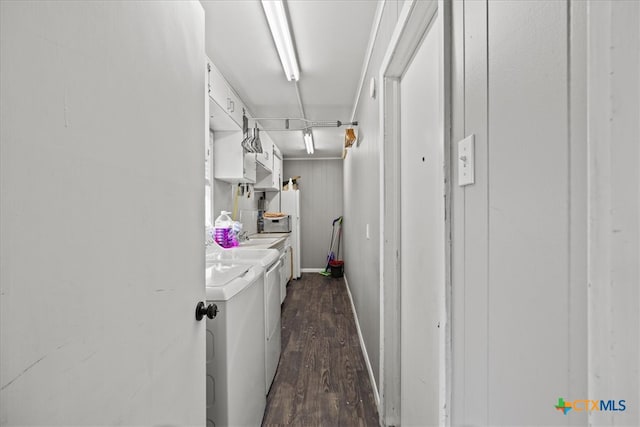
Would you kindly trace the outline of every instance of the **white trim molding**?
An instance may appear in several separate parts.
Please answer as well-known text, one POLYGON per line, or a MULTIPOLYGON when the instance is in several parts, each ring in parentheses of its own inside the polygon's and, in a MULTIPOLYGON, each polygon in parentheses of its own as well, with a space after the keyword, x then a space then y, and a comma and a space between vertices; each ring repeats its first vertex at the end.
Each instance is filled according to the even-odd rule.
POLYGON ((382 421, 380 409, 380 396, 370 361, 369 357, 361 330, 358 317, 346 275, 343 276, 352 311, 358 335, 360 345, 363 355, 369 376, 375 401, 381 421, 382 421))
POLYGON ((355 98, 351 116, 351 122, 355 121, 355 115, 356 117, 359 102, 366 79, 367 74, 369 70, 370 62, 375 45, 375 43, 386 3, 386 0, 381 0, 378 4, 368 45, 358 87, 358 91, 355 98))
MULTIPOLYGON (((380 220, 380 323, 380 371, 381 415, 384 425, 401 425, 401 364, 400 238, 400 82, 415 53, 435 19, 442 19, 442 68, 440 85, 444 88, 442 94, 443 149, 447 154, 450 137, 450 81, 449 77, 450 63, 450 4, 442 0, 408 0, 402 9, 383 60, 378 77, 380 92, 379 156, 380 220)), ((442 243, 445 254, 445 278, 441 291, 441 323, 439 340, 439 404, 438 423, 442 426, 450 425, 451 389, 451 361, 450 294, 451 287, 449 226, 450 220, 450 190, 447 184, 448 180, 450 157, 445 153, 443 166, 445 207, 444 217, 446 234, 442 243)))

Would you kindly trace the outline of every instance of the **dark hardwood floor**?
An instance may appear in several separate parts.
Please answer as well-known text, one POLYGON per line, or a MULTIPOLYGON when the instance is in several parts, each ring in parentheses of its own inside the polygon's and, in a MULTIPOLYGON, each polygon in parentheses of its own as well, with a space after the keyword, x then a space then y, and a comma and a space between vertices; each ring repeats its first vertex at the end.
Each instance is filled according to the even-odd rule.
POLYGON ((267 399, 267 405, 263 420, 263 426, 280 425, 355 426, 378 426, 378 415, 366 366, 360 347, 356 328, 344 280, 325 277, 317 273, 304 273, 299 280, 290 282, 282 309, 282 353, 279 366, 267 399))

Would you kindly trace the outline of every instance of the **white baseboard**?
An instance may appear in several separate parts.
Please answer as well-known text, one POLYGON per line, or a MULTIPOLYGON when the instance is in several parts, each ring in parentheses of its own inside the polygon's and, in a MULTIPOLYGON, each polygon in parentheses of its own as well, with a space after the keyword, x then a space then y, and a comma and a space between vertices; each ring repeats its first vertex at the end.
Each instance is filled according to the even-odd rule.
POLYGON ((355 307, 350 289, 346 275, 343 275, 352 310, 358 335, 361 349, 362 350, 373 391, 375 401, 377 409, 379 414, 381 413, 380 402, 380 398, 377 386, 364 340, 362 334, 357 313, 355 307))
POLYGON ((301 268, 301 273, 318 273, 326 270, 323 268, 301 268))

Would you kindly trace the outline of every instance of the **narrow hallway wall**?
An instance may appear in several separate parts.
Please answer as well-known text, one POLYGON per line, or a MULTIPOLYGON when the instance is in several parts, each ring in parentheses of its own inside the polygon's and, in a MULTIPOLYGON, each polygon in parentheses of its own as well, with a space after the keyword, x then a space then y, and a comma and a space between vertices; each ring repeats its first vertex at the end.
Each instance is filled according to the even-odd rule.
MULTIPOLYGON (((640 129, 639 5, 635 2, 603 2, 596 5, 578 0, 522 2, 453 1, 452 34, 452 159, 457 159, 457 142, 470 134, 476 135, 475 185, 457 187, 457 162, 452 166, 452 249, 451 260, 452 298, 451 425, 586 425, 588 411, 576 411, 567 417, 554 407, 559 399, 639 399, 640 312, 640 177, 638 171, 640 129)), ((379 249, 384 243, 376 233, 367 240, 363 229, 368 222, 372 230, 379 230, 379 101, 363 91, 354 116, 360 121, 360 143, 350 149, 344 163, 347 276, 375 379, 380 387, 380 338, 379 249)), ((381 58, 389 42, 401 3, 386 1, 365 81, 378 76, 381 58)), ((592 414, 591 420, 597 424, 638 425, 638 412, 630 409, 625 413, 592 414)), ((384 385, 378 390, 384 399, 384 385)))
POLYGON ((345 272, 360 325, 364 342, 377 389, 380 383, 380 354, 381 350, 380 333, 381 312, 380 299, 380 199, 379 166, 381 149, 379 138, 379 98, 370 96, 369 87, 372 77, 377 93, 380 91, 379 73, 381 64, 404 1, 389 0, 384 3, 367 70, 363 80, 364 84, 355 111, 354 120, 359 120, 358 133, 358 142, 351 147, 344 162, 344 210, 345 222, 344 231, 345 245, 345 272), (366 237, 366 227, 368 223, 370 236, 366 237))

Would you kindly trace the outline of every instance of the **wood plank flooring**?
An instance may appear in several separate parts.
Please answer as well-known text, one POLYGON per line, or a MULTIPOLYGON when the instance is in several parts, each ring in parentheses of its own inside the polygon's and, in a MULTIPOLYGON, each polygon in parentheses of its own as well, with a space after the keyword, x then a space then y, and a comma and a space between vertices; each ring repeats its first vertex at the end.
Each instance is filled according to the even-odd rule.
POLYGON ((356 328, 344 280, 325 277, 317 273, 306 273, 298 280, 290 282, 282 309, 282 353, 279 366, 267 399, 267 405, 263 420, 263 426, 286 425, 356 426, 378 426, 378 415, 366 366, 360 347, 356 328))

